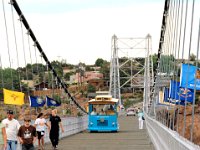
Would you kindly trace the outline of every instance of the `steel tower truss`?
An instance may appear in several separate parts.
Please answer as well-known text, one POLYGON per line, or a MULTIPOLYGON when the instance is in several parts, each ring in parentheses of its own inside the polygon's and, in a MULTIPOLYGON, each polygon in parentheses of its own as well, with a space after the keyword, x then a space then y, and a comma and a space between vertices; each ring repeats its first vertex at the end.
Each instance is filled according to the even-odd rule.
POLYGON ((144 72, 153 72, 153 67, 149 67, 154 65, 152 64, 148 64, 150 63, 149 58, 150 60, 149 55, 151 51, 151 37, 152 36, 148 35, 144 38, 119 38, 118 39, 116 35, 113 35, 112 40, 110 68, 110 84, 109 91, 112 96, 119 99, 119 105, 122 105, 121 94, 121 89, 126 87, 127 88, 131 88, 129 89, 134 90, 136 88, 144 88, 144 82, 147 82, 144 78, 144 75, 146 78, 146 76, 150 77, 149 73, 145 75, 144 72), (145 62, 143 63, 139 62, 137 58, 144 58, 145 62))
POLYGON ((119 105, 121 105, 121 100, 120 83, 119 66, 118 52, 117 49, 117 39, 116 35, 113 35, 112 40, 111 56, 110 69, 110 84, 109 91, 111 95, 115 98, 119 99, 119 105))

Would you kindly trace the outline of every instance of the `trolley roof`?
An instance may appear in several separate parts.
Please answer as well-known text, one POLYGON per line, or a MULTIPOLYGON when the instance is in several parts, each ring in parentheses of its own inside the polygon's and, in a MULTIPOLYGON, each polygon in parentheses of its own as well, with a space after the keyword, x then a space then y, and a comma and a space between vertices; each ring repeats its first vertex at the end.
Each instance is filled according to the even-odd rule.
POLYGON ((92 100, 88 101, 88 103, 93 104, 99 104, 97 103, 105 104, 116 103, 120 100, 114 98, 113 99, 111 95, 98 95, 94 98, 96 99, 90 99, 92 100))

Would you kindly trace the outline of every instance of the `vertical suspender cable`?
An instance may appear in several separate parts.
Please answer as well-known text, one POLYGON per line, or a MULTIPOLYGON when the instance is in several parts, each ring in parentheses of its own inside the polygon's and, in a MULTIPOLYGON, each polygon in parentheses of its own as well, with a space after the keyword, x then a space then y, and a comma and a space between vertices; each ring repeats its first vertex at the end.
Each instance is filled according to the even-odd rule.
POLYGON ((11 70, 10 74, 11 72, 11 78, 12 78, 11 82, 12 86, 12 89, 14 89, 13 80, 13 73, 11 67, 12 67, 11 62, 10 50, 9 43, 8 31, 7 26, 7 22, 5 14, 4 1, 5 0, 2 0, 2 4, 4 17, 5 28, 6 36, 7 46, 7 50, 9 58, 10 72, 11 70))
MULTIPOLYGON (((188 60, 189 60, 191 52, 191 48, 192 38, 193 26, 194 12, 194 8, 195 0, 193 0, 192 8, 192 12, 191 16, 192 14, 191 18, 192 16, 191 20, 190 33, 189 45, 189 49, 188 60)), ((183 136, 185 135, 186 118, 186 108, 187 98, 185 101, 184 117, 184 121, 183 136)), ((189 76, 187 73, 186 81, 187 83, 189 76)), ((188 88, 186 84, 186 90, 188 88)), ((188 66, 188 71, 189 69, 189 64, 188 66)))
POLYGON ((4 87, 4 81, 3 70, 2 65, 1 54, 0 56, 0 64, 1 76, 2 83, 2 87, 4 87))
MULTIPOLYGON (((180 18, 180 22, 179 35, 178 49, 178 60, 180 57, 179 58, 180 55, 180 51, 181 39, 182 31, 181 33, 182 29, 182 23, 183 19, 182 21, 183 13, 183 1, 185 0, 182 0, 181 7, 181 13, 179 14, 181 14, 180 18)), ((176 131, 178 131, 179 121, 179 117, 180 107, 178 107, 177 114, 177 120, 176 127, 176 131)), ((177 72, 177 76, 178 78, 178 74, 177 72)))
MULTIPOLYGON (((177 57, 178 59, 177 54, 177 50, 178 52, 177 48, 177 44, 178 30, 179 13, 180 7, 180 0, 179 0, 177 5, 176 6, 176 10, 175 23, 174 34, 173 51, 174 59, 172 60, 174 65, 172 70, 173 74, 172 80, 177 81, 177 71, 176 64, 177 64, 176 61, 177 57)), ((173 116, 172 120, 173 118, 172 125, 172 129, 174 130, 176 115, 176 107, 174 107, 173 110, 173 116)), ((176 86, 177 88, 177 84, 178 84, 176 81, 176 86)), ((176 88, 175 90, 177 90, 176 88)))
MULTIPOLYGON (((167 72, 168 78, 169 76, 171 80, 171 58, 173 50, 173 45, 174 39, 173 32, 174 34, 174 29, 175 9, 176 5, 175 7, 175 0, 173 0, 171 3, 171 9, 173 9, 169 12, 171 12, 171 16, 169 16, 170 20, 170 24, 171 23, 169 27, 170 31, 169 36, 170 34, 169 39, 170 39, 168 45, 169 43, 169 48, 167 49, 169 49, 167 57, 168 60, 167 65, 168 63, 168 68, 167 72)), ((172 116, 169 110, 168 112, 169 124, 168 128, 169 126, 171 129, 172 125, 171 127, 172 123, 172 116)), ((170 106, 169 104, 170 109, 172 109, 171 106, 172 108, 171 104, 171 100, 170 102, 170 106)))
MULTIPOLYGON (((195 103, 196 89, 196 79, 195 77, 195 81, 194 96, 192 106, 192 126, 190 130, 190 139, 192 142, 193 138, 193 133, 194 119, 194 107, 195 103)), ((189 49, 191 52, 191 46, 192 38, 193 26, 194 12, 195 0, 193 0, 192 11, 191 27, 190 33, 191 31, 190 36, 190 40, 189 49)), ((197 49, 197 57, 196 64, 195 64, 197 68, 198 57, 199 51, 198 52, 199 48, 199 36, 198 34, 197 49)))
MULTIPOLYGON (((195 79, 195 83, 194 94, 192 106, 192 124, 190 134, 190 141, 193 142, 193 136, 194 122, 194 110, 195 100, 196 86, 196 77, 195 79)), ((198 31, 199 29, 198 33, 197 48, 197 56, 196 54, 197 58, 196 63, 196 67, 199 66, 197 65, 199 60, 198 61, 199 56, 198 58, 199 54, 199 50, 200 38, 200 18, 199 20, 199 27, 198 31)))
POLYGON ((187 19, 188 5, 188 0, 186 0, 185 13, 185 17, 184 24, 185 22, 184 26, 184 30, 183 39, 182 45, 183 43, 182 47, 183 51, 182 52, 182 61, 184 57, 184 53, 185 41, 186 31, 187 23, 187 19))
POLYGON ((33 79, 33 67, 32 56, 30 44, 30 34, 31 33, 27 32, 28 43, 29 55, 30 53, 29 57, 30 55, 31 68, 31 73, 33 79))
MULTIPOLYGON (((183 45, 182 58, 184 58, 184 53, 185 41, 185 37, 187 25, 187 17, 188 13, 187 15, 188 11, 188 0, 186 0, 186 6, 185 10, 186 8, 185 12, 186 10, 185 15, 185 23, 184 30, 183 45)), ((186 119, 186 103, 185 101, 184 112, 184 121, 183 119, 184 123, 183 121, 182 135, 184 138, 185 133, 186 119)), ((187 86, 188 82, 187 84, 188 80, 188 74, 187 73, 186 77, 187 75, 186 80, 187 85, 186 83, 186 89, 188 85, 187 86)), ((189 66, 188 64, 187 70, 189 70, 189 66)), ((189 59, 189 56, 188 57, 189 59)))
MULTIPOLYGON (((184 15, 185 15, 183 28, 183 32, 182 47, 182 54, 181 59, 183 64, 184 56, 185 42, 186 33, 187 25, 187 20, 188 6, 188 0, 186 0, 185 9, 185 11, 184 15)), ((184 125, 184 126, 182 130, 182 134, 184 134, 185 130, 184 132, 185 128, 184 130, 185 126, 185 122, 184 125)), ((184 123, 185 121, 185 107, 184 109, 184 123)), ((181 5, 184 5, 184 1, 182 1, 183 4, 181 5)), ((178 110, 178 115, 179 113, 179 108, 178 110)), ((177 131, 178 129, 178 124, 177 126, 177 131)))
MULTIPOLYGON (((14 39, 16 52, 17 58, 17 66, 19 69, 19 61, 18 50, 17 42, 16 38, 17 40, 16 36, 15 23, 14 18, 14 14, 12 5, 11 5, 12 19, 13 27, 14 39)), ((18 76, 19 84, 20 88, 19 86, 21 92, 22 92, 22 88, 21 81, 20 72, 18 69, 18 76)))
MULTIPOLYGON (((23 30, 22 21, 20 17, 21 32, 22 38, 22 44, 23 48, 24 60, 25 66, 26 72, 25 70, 26 74, 26 80, 28 80, 28 74, 27 65, 26 56, 25 47, 24 38, 24 34, 23 30)), ((28 95, 30 95, 30 93, 29 88, 27 89, 28 95)))
MULTIPOLYGON (((37 72, 39 75, 39 70, 38 63, 37 54, 36 45, 34 43, 34 49, 36 62, 36 66, 33 67, 36 67, 37 72)), ((40 90, 40 86, 39 84, 39 88, 40 90)))

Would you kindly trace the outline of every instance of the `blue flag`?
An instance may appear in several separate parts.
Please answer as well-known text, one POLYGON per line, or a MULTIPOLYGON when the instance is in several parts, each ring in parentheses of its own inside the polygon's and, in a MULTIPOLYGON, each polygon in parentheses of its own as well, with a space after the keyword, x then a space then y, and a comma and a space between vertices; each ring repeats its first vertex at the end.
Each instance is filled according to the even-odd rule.
POLYGON ((179 90, 180 100, 182 101, 186 101, 192 103, 193 102, 194 94, 194 90, 193 89, 181 88, 180 86, 179 90))
POLYGON ((193 89, 189 89, 182 87, 180 87, 180 82, 172 80, 171 79, 170 84, 169 96, 171 99, 185 101, 189 102, 193 102, 194 95, 194 91, 193 89))
POLYGON ((43 107, 45 104, 45 100, 44 100, 37 96, 29 96, 30 106, 33 107, 43 107))
POLYGON ((180 81, 180 87, 182 87, 190 89, 195 89, 196 87, 196 90, 200 90, 200 68, 198 68, 195 66, 188 64, 182 64, 181 68, 180 81))
POLYGON ((47 96, 46 95, 47 106, 56 106, 56 107, 61 105, 61 103, 52 98, 51 98, 47 96))
POLYGON ((164 102, 169 102, 169 88, 166 88, 165 86, 164 91, 164 102))

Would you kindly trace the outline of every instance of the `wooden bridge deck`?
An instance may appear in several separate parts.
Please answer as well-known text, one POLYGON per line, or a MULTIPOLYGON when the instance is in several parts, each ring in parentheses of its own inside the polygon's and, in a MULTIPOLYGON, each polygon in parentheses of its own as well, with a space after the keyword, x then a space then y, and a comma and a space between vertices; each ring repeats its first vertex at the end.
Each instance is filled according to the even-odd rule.
MULTIPOLYGON (((60 150, 154 150, 154 148, 148 136, 146 129, 140 130, 138 128, 138 122, 137 117, 128 116, 130 117, 122 116, 120 116, 119 119, 120 128, 119 132, 115 133, 90 133, 87 131, 64 138, 60 140, 58 148, 60 150)), ((45 146, 45 150, 52 150, 51 145, 50 143, 45 146)))

